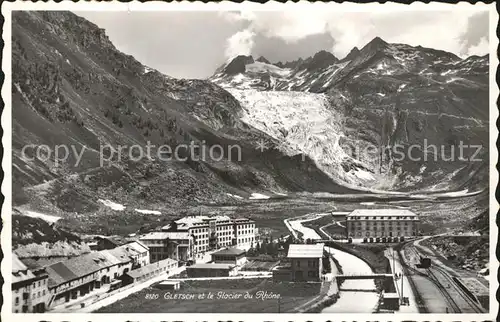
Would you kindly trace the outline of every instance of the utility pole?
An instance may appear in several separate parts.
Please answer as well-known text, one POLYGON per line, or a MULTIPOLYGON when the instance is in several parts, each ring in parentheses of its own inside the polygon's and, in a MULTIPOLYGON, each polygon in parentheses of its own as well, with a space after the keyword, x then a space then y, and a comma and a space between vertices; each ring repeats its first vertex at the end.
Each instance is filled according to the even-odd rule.
POLYGON ((404 283, 403 285, 403 273, 401 273, 401 295, 402 301, 403 303, 404 298, 403 287, 404 283))
POLYGON ((396 271, 395 266, 395 261, 394 248, 392 248, 392 252, 393 266, 393 275, 394 275, 396 271))

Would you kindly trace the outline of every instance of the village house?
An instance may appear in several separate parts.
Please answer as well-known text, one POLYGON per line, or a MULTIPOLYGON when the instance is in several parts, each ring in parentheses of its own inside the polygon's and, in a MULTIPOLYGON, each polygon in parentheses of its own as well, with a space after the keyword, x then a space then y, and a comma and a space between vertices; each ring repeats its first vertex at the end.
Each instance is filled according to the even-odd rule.
POLYGON ((322 281, 322 260, 324 252, 324 244, 321 243, 317 244, 290 244, 287 257, 290 261, 291 277, 293 281, 322 281))
POLYGON ((233 276, 237 273, 235 265, 231 264, 210 263, 204 264, 206 263, 201 263, 190 266, 186 268, 188 277, 224 277, 233 276))
POLYGON ((129 284, 144 281, 163 274, 170 274, 172 270, 178 267, 178 261, 168 258, 147 265, 133 270, 126 273, 121 277, 123 284, 129 284))
POLYGON ((148 265, 150 262, 150 256, 148 247, 142 243, 138 241, 134 241, 121 246, 115 248, 109 251, 116 257, 125 258, 132 258, 132 269, 136 269, 136 268, 148 265))
POLYGON ((78 298, 91 292, 96 288, 100 288, 109 283, 113 277, 117 275, 118 266, 121 260, 115 258, 106 251, 87 254, 49 265, 46 269, 49 275, 49 287, 52 297, 47 306, 54 306, 62 304, 78 298))
POLYGON ((139 239, 142 244, 146 246, 149 250, 150 261, 151 263, 169 258, 181 261, 188 261, 193 257, 194 239, 188 232, 183 232, 169 231, 171 232, 162 231, 160 232, 152 232, 143 236, 139 239))
POLYGON ((211 254, 212 262, 217 263, 232 264, 236 266, 243 266, 247 262, 246 253, 245 251, 240 249, 234 248, 226 248, 211 254))
POLYGON ((79 297, 87 295, 95 290, 104 287, 108 287, 111 282, 119 278, 134 268, 146 263, 146 266, 150 257, 146 247, 136 242, 134 242, 111 249, 94 252, 76 257, 47 266, 46 269, 49 279, 48 285, 51 295, 49 300, 46 306, 51 307, 66 303, 79 297))
POLYGON ((48 280, 48 275, 44 268, 39 267, 35 267, 35 269, 30 269, 13 253, 12 266, 12 305, 14 313, 26 313, 30 312, 37 313, 43 313, 46 309, 46 304, 49 297, 48 280))

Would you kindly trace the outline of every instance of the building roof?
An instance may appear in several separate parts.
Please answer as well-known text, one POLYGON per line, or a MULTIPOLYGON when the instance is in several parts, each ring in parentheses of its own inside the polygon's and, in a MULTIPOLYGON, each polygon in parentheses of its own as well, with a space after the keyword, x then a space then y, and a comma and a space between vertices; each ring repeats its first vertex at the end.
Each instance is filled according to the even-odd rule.
POLYGON ((253 223, 254 221, 254 220, 247 218, 240 217, 233 220, 236 222, 238 222, 253 223))
POLYGON ((12 273, 16 273, 20 271, 24 271, 28 270, 27 266, 13 253, 12 256, 12 273))
POLYGON ((112 244, 113 245, 118 246, 122 244, 123 244, 121 237, 117 236, 97 236, 96 235, 95 240, 100 241, 106 241, 112 244))
POLYGON ((243 254, 247 253, 245 252, 247 251, 235 248, 226 248, 213 253, 211 254, 214 255, 230 255, 237 256, 243 254))
POLYGON ((395 292, 393 293, 389 293, 385 292, 383 296, 384 298, 388 299, 392 298, 390 299, 396 299, 400 297, 400 295, 399 294, 395 292))
POLYGON ((69 269, 64 263, 65 262, 60 262, 53 264, 46 268, 46 270, 49 275, 49 286, 54 286, 65 283, 66 282, 78 278, 78 276, 69 269))
POLYGON ((134 249, 140 253, 145 253, 143 252, 149 251, 149 247, 148 247, 139 241, 135 241, 126 244, 121 247, 126 246, 130 247, 134 249))
POLYGON ((324 244, 320 243, 318 244, 291 244, 289 247, 287 258, 321 258, 323 255, 324 244))
POLYGON ((106 251, 116 258, 122 263, 126 263, 132 260, 134 256, 147 252, 150 249, 138 242, 132 242, 106 251))
POLYGON ((228 216, 224 215, 219 215, 208 217, 210 216, 204 216, 201 215, 197 216, 187 216, 174 221, 178 225, 178 229, 184 229, 189 228, 194 226, 207 225, 208 225, 209 221, 215 220, 217 224, 218 223, 222 223, 224 222, 231 223, 232 219, 228 216))
POLYGON ((105 268, 117 265, 121 263, 127 263, 132 261, 134 255, 141 254, 148 250, 148 248, 139 242, 132 242, 112 249, 95 252, 71 258, 67 260, 52 264, 47 267, 46 270, 49 276, 49 286, 55 286, 79 278, 83 277, 105 268))
POLYGON ((117 265, 121 263, 125 263, 131 261, 130 257, 126 256, 123 256, 126 254, 120 254, 120 252, 117 252, 115 248, 110 250, 104 250, 99 252, 111 265, 109 266, 117 265))
POLYGON ((348 214, 347 217, 356 216, 417 216, 415 213, 409 210, 405 209, 357 209, 348 214))
POLYGON ((180 281, 178 280, 165 280, 161 282, 160 281, 159 285, 176 285, 180 284, 180 281))
POLYGON ((186 216, 175 221, 175 222, 178 226, 188 228, 197 225, 203 224, 210 219, 206 216, 186 216))
MULTIPOLYGON (((44 269, 44 266, 42 265, 36 260, 32 258, 26 258, 22 260, 22 263, 29 269, 33 271, 41 270, 44 269)), ((13 269, 14 271, 14 267, 13 265, 13 269)), ((13 264, 14 266, 14 263, 13 264)))
POLYGON ((30 270, 28 268, 15 254, 13 254, 12 263, 12 284, 17 283, 25 281, 36 278, 35 274, 30 270))
POLYGON ((169 258, 162 260, 136 269, 128 272, 125 274, 133 278, 137 278, 143 276, 156 270, 160 268, 162 268, 172 264, 177 263, 177 261, 169 258))
POLYGON ((55 286, 82 277, 86 276, 102 269, 116 265, 121 261, 110 252, 113 250, 104 250, 106 251, 95 252, 71 258, 67 260, 52 264, 45 268, 49 276, 49 286, 55 286))
POLYGON ((152 232, 150 233, 145 235, 141 237, 140 236, 140 240, 162 240, 171 239, 175 240, 182 239, 189 239, 189 233, 187 232, 152 232))
POLYGON ((214 263, 202 263, 198 264, 195 264, 188 267, 186 268, 191 269, 189 268, 198 269, 230 269, 234 267, 235 265, 230 264, 214 263))

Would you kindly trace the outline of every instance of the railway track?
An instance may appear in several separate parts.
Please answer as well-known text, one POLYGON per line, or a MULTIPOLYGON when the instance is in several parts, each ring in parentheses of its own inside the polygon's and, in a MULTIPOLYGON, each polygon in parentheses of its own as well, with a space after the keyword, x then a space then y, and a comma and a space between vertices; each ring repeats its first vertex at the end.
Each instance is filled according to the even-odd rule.
MULTIPOLYGON (((433 271, 433 269, 429 268, 428 270, 427 268, 428 276, 431 281, 435 284, 450 306, 453 312, 451 313, 462 313, 462 311, 460 307, 449 293, 447 289, 442 285, 440 280, 433 271)), ((443 275, 442 273, 439 275, 443 275)))
POLYGON ((409 272, 411 268, 411 267, 408 266, 404 260, 402 255, 401 255, 400 251, 397 251, 401 265, 403 269, 403 274, 406 276, 412 290, 414 294, 417 305, 420 313, 429 313, 424 300, 417 288, 410 273, 409 272))
MULTIPOLYGON (((484 310, 480 305, 461 289, 453 279, 449 272, 442 268, 434 264, 435 260, 434 256, 424 252, 420 253, 423 249, 410 247, 405 249, 408 250, 417 256, 423 255, 432 258, 433 263, 431 267, 425 270, 427 276, 439 290, 448 303, 453 313, 467 313, 471 310, 467 310, 467 305, 475 312, 480 313, 484 312, 484 310), (450 290, 445 287, 446 284, 453 288, 455 297, 450 294, 450 290), (462 303, 461 307, 458 303, 462 303), (464 308, 464 303, 467 304, 464 308), (456 298, 458 294, 459 298, 456 298)), ((411 267, 406 267, 409 269, 421 275, 424 273, 411 267)))
POLYGON ((459 287, 453 278, 446 270, 435 265, 432 269, 436 270, 448 281, 449 285, 454 287, 454 288, 460 296, 472 309, 475 313, 482 313, 485 311, 484 310, 481 305, 480 305, 466 293, 465 292, 461 287, 459 287))

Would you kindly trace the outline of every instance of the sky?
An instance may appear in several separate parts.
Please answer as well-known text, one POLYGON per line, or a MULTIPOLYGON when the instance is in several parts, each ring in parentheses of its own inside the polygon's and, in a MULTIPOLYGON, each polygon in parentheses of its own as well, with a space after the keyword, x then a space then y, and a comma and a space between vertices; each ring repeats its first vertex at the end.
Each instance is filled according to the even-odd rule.
POLYGON ((177 78, 206 78, 213 74, 216 68, 240 54, 252 55, 256 58, 262 55, 272 62, 287 61, 309 57, 321 50, 328 50, 341 60, 355 45, 360 49, 377 35, 388 43, 403 43, 450 51, 462 57, 488 54, 489 38, 489 12, 457 10, 452 11, 382 12, 341 12, 330 10, 295 11, 260 11, 256 12, 215 11, 121 12, 74 12, 104 29, 112 42, 120 50, 135 57, 138 61, 163 73, 177 78))

